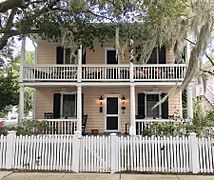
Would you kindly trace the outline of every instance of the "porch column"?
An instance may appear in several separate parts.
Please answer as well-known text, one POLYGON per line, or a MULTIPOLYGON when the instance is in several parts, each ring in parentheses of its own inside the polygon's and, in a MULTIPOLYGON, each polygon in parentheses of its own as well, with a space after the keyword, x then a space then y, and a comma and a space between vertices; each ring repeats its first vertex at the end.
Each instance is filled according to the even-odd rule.
POLYGON ((77 133, 81 135, 82 133, 82 87, 79 83, 77 86, 77 133))
POLYGON ((24 86, 22 85, 20 85, 19 94, 19 122, 23 121, 24 117, 24 86))
POLYGON ((193 116, 193 105, 192 90, 192 84, 190 83, 187 87, 187 112, 188 118, 191 118, 192 120, 193 116))
POLYGON ((136 135, 135 119, 135 86, 136 85, 132 84, 130 86, 130 125, 129 134, 132 135, 136 135))
POLYGON ((77 81, 80 82, 82 81, 82 44, 78 50, 78 70, 77 81))
POLYGON ((23 83, 23 68, 25 60, 25 51, 26 39, 24 36, 22 40, 21 50, 20 65, 20 70, 19 79, 20 83, 19 86, 20 84, 19 99, 19 122, 23 120, 24 116, 24 87, 22 83, 23 83))

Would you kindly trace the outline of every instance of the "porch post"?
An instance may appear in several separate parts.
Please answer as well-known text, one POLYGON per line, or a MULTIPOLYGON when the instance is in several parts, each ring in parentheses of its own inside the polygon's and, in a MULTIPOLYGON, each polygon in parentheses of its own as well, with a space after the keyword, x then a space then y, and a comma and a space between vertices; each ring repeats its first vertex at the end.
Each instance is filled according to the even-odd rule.
POLYGON ((136 135, 135 119, 135 86, 136 85, 132 84, 130 86, 130 125, 129 134, 132 135, 136 135))
POLYGON ((19 94, 19 122, 23 121, 24 117, 24 86, 22 85, 20 85, 19 94))
POLYGON ((82 78, 82 44, 78 50, 78 70, 77 81, 80 82, 81 82, 82 78))
POLYGON ((188 118, 191 118, 192 120, 193 116, 193 102, 192 98, 193 100, 192 95, 192 84, 190 83, 187 87, 187 112, 188 118))
POLYGON ((25 58, 25 51, 26 39, 24 36, 22 40, 21 51, 20 66, 20 70, 19 79, 20 83, 19 86, 20 84, 19 100, 19 122, 23 120, 24 116, 24 87, 22 83, 23 83, 23 69, 25 58))
POLYGON ((79 83, 77 86, 77 130, 78 134, 80 134, 81 136, 82 132, 82 87, 79 83))

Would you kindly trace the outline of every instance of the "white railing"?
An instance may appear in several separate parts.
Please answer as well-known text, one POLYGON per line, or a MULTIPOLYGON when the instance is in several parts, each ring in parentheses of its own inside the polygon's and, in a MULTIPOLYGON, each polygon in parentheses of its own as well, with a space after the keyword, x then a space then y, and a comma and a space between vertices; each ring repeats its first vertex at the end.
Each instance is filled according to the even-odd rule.
POLYGON ((82 65, 82 80, 92 81, 103 80, 107 81, 116 80, 120 81, 121 80, 127 80, 127 82, 130 78, 130 68, 128 64, 124 65, 98 65, 92 64, 94 65, 82 65))
POLYGON ((39 121, 44 121, 46 125, 44 132, 44 134, 49 134, 53 135, 57 134, 58 135, 60 134, 65 135, 70 134, 74 134, 74 133, 76 130, 76 126, 77 120, 75 119, 39 119, 39 121))
POLYGON ((134 65, 134 79, 137 81, 151 81, 149 80, 156 81, 161 81, 166 80, 168 81, 183 80, 186 70, 186 65, 184 64, 155 64, 157 65, 152 64, 148 64, 146 65, 134 65))
POLYGON ((33 65, 24 65, 23 80, 26 81, 57 81, 64 80, 66 81, 77 80, 77 65, 57 65, 39 64, 35 64, 33 65))
POLYGON ((76 81, 79 76, 80 81, 88 81, 86 82, 95 81, 128 81, 132 80, 131 74, 133 77, 134 81, 180 81, 184 78, 186 69, 186 65, 182 64, 176 65, 178 64, 154 64, 138 65, 134 65, 133 73, 132 73, 131 73, 131 69, 129 64, 110 65, 100 64, 92 64, 82 65, 82 73, 78 76, 77 77, 78 69, 78 65, 63 65, 36 64, 32 65, 24 65, 24 69, 23 78, 24 81, 76 81))
MULTIPOLYGON (((169 119, 137 119, 135 120, 136 124, 136 134, 138 135, 142 135, 144 130, 148 131, 152 131, 153 124, 158 123, 163 123, 176 124, 181 122, 179 120, 169 119)), ((153 129, 154 131, 156 130, 154 129, 153 129)), ((156 132, 151 132, 154 133, 156 132)))
POLYGON ((214 173, 214 146, 213 148, 214 138, 198 138, 195 133, 191 133, 189 136, 175 137, 170 136, 168 137, 162 137, 122 136, 117 136, 116 134, 112 134, 109 136, 81 136, 77 134, 73 135, 48 135, 26 136, 16 136, 14 132, 9 132, 8 136, 0 136, 0 169, 16 169, 37 170, 56 171, 93 172, 122 172, 126 171, 131 172, 147 172, 170 173, 214 173))

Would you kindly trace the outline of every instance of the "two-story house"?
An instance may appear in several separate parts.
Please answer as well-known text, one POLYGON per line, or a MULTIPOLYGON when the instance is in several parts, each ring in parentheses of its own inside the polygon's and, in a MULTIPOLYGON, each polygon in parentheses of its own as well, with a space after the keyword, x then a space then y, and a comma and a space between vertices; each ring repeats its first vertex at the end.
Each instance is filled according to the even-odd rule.
MULTIPOLYGON (((121 61, 116 58, 115 42, 111 42, 101 45, 97 40, 94 44, 94 51, 87 48, 80 48, 77 53, 78 62, 72 59, 69 49, 62 48, 59 43, 50 42, 42 40, 36 40, 37 43, 35 64, 26 65, 23 60, 21 64, 20 83, 20 118, 23 118, 24 99, 23 92, 24 87, 31 87, 35 89, 34 98, 34 119, 46 119, 52 126, 64 132, 73 133, 75 129, 80 132, 83 130, 89 133, 97 133, 114 132, 136 134, 140 134, 142 130, 144 120, 162 119, 166 120, 175 114, 182 116, 182 97, 181 92, 169 98, 163 103, 154 108, 152 108, 160 99, 166 95, 173 86, 181 84, 185 74, 186 64, 174 64, 174 58, 173 51, 163 47, 154 49, 147 64, 141 64, 136 61, 130 62, 130 54, 128 50, 125 54, 125 59, 121 61)), ((22 59, 25 59, 23 54, 22 59)))

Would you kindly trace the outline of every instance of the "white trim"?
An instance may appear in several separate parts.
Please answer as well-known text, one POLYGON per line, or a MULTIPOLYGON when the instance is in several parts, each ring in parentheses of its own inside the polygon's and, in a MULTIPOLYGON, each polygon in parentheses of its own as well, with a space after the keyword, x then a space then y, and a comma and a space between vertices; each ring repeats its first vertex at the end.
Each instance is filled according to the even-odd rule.
POLYGON ((76 108, 77 104, 77 92, 60 92, 60 118, 63 118, 65 117, 62 117, 63 111, 63 96, 66 95, 75 95, 75 112, 74 117, 66 117, 69 119, 76 118, 77 116, 77 106, 76 108))
MULTIPOLYGON (((158 96, 159 98, 159 102, 161 98, 161 91, 145 91, 143 92, 145 95, 144 103, 145 105, 145 118, 153 118, 151 117, 147 117, 147 96, 148 94, 153 95, 160 95, 158 96)), ((162 102, 159 106, 159 117, 155 117, 157 118, 161 118, 162 114, 161 115, 162 104, 162 102)))
POLYGON ((121 130, 120 122, 121 110, 120 112, 121 108, 121 102, 120 104, 121 95, 119 94, 105 94, 104 97, 104 127, 105 125, 104 130, 106 132, 120 132, 121 130), (114 97, 118 98, 118 114, 116 115, 108 115, 109 116, 118 116, 118 129, 116 130, 107 130, 107 99, 108 98, 110 97, 114 97))
MULTIPOLYGON (((48 82, 31 82, 19 83, 20 85, 32 87, 54 87, 67 86, 72 87, 70 86, 76 87, 78 83, 76 82, 52 82, 46 81, 48 82)), ((81 82, 81 85, 84 86, 92 87, 94 86, 105 87, 109 86, 122 87, 129 87, 131 83, 129 82, 123 82, 117 81, 119 82, 81 82)), ((175 85, 179 86, 181 85, 181 81, 180 83, 172 82, 135 82, 134 85, 139 87, 144 86, 142 87, 149 86, 155 86, 168 87, 175 86, 175 85)))

